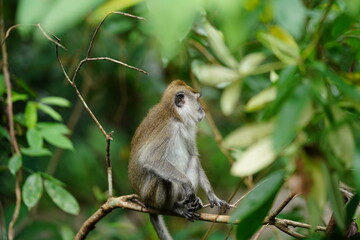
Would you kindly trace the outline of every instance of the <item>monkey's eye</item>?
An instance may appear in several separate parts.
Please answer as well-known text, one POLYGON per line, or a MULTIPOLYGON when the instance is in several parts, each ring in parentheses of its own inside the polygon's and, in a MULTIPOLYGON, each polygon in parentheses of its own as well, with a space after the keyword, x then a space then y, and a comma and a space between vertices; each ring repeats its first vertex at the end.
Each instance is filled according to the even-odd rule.
POLYGON ((184 92, 178 92, 177 94, 176 92, 175 101, 175 105, 178 107, 182 107, 185 103, 184 97, 185 98, 184 92))

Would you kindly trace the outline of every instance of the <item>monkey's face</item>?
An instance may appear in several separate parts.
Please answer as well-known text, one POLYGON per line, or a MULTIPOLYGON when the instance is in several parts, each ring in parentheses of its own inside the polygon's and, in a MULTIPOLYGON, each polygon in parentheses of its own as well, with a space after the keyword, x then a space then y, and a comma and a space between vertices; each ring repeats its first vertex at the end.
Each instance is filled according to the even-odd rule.
POLYGON ((174 101, 175 107, 178 113, 185 122, 190 122, 195 123, 195 124, 199 122, 204 118, 205 114, 205 112, 199 102, 199 99, 201 95, 200 93, 199 93, 186 90, 182 91, 179 91, 175 93, 174 101))

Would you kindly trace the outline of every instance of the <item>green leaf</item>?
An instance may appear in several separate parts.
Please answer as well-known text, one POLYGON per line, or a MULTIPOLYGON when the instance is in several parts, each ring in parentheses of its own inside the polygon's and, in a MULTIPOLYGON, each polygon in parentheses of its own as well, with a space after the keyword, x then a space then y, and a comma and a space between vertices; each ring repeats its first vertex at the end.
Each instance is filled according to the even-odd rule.
POLYGON ((353 165, 354 169, 353 173, 353 177, 355 181, 356 192, 360 193, 360 173, 359 175, 360 169, 360 139, 357 139, 355 151, 354 156, 354 161, 353 165))
POLYGON ((332 151, 336 157, 342 160, 342 162, 346 168, 352 168, 355 149, 355 145, 353 133, 351 128, 349 124, 344 122, 344 115, 340 108, 334 106, 331 108, 334 118, 339 125, 332 126, 330 131, 328 132, 327 139, 332 151))
POLYGON ((272 51, 276 57, 283 62, 290 65, 297 65, 299 61, 300 57, 300 50, 297 44, 293 38, 284 30, 277 26, 273 26, 275 27, 271 27, 269 32, 259 32, 257 36, 260 42, 267 47, 272 50, 272 51))
POLYGON ((37 149, 31 148, 21 148, 21 152, 26 155, 31 156, 50 156, 51 154, 51 153, 48 149, 44 148, 37 149))
POLYGON ((245 107, 245 110, 249 112, 252 112, 257 111, 263 108, 269 103, 276 99, 276 95, 277 89, 274 87, 269 87, 260 92, 256 95, 251 98, 250 98, 245 107))
POLYGON ((63 120, 62 119, 61 115, 52 108, 50 106, 40 103, 38 105, 39 110, 40 110, 47 114, 55 120, 59 121, 63 120))
POLYGON ((187 35, 191 29, 194 21, 202 10, 201 6, 202 2, 201 0, 184 0, 176 2, 159 0, 149 0, 145 2, 149 11, 145 11, 149 14, 146 17, 148 21, 147 28, 151 34, 156 37, 159 41, 162 56, 166 63, 173 58, 178 51, 182 41, 187 35))
POLYGON ((12 94, 12 102, 23 101, 28 99, 28 95, 27 94, 23 94, 17 93, 13 91, 12 94))
POLYGON ((44 182, 46 191, 54 203, 60 208, 64 211, 70 214, 77 215, 79 212, 79 205, 75 198, 66 190, 62 187, 53 183, 53 182, 46 180, 44 182))
MULTIPOLYGON (((113 0, 109 0, 111 1, 107 1, 103 2, 101 6, 99 6, 96 10, 89 13, 90 14, 89 19, 91 24, 94 25, 100 23, 106 15, 110 12, 115 10, 117 11, 121 11, 125 9, 129 8, 141 2, 141 0, 125 0, 121 1, 113 0)), ((117 24, 120 22, 118 20, 116 25, 125 25, 127 25, 125 24, 130 22, 121 21, 121 24, 117 24)), ((115 31, 111 33, 119 33, 119 31, 115 31)), ((120 26, 116 27, 120 28, 120 26)))
POLYGON ((257 230, 262 224, 270 209, 275 198, 283 183, 285 174, 284 171, 279 171, 274 173, 273 173, 263 180, 250 191, 241 201, 238 207, 231 217, 232 220, 239 220, 239 223, 237 227, 237 240, 246 240, 251 238, 251 237, 257 230))
POLYGON ((224 64, 233 69, 236 69, 237 65, 237 63, 235 59, 231 55, 229 50, 225 44, 222 33, 213 27, 209 22, 205 21, 204 24, 205 31, 206 31, 208 35, 208 39, 210 46, 216 55, 224 64))
POLYGON ((72 150, 73 148, 72 142, 71 142, 69 138, 68 138, 63 134, 68 134, 70 132, 68 128, 65 125, 57 123, 56 124, 50 123, 39 123, 37 126, 41 134, 46 141, 55 146, 60 148, 72 150))
POLYGON ((8 132, 7 129, 1 126, 0 127, 0 139, 5 138, 8 140, 10 140, 10 137, 8 132))
POLYGON ((265 137, 252 145, 243 153, 238 156, 237 161, 233 165, 231 169, 231 174, 235 176, 243 177, 252 175, 262 169, 274 162, 277 156, 273 148, 273 143, 271 137, 265 137))
POLYGON ((274 148, 276 152, 279 152, 290 143, 295 137, 297 132, 301 126, 300 126, 299 122, 306 106, 307 106, 310 99, 309 90, 309 86, 303 84, 297 86, 291 94, 292 95, 288 96, 281 109, 278 115, 277 121, 277 125, 274 134, 274 148))
POLYGON ((9 160, 8 167, 11 173, 15 176, 18 171, 22 165, 22 159, 20 155, 16 154, 14 154, 9 160))
POLYGON ((43 139, 40 132, 34 128, 32 128, 28 130, 26 134, 27 141, 30 147, 30 148, 35 149, 41 149, 43 146, 43 139))
POLYGON ((64 240, 73 240, 75 236, 74 232, 73 231, 69 226, 65 225, 64 225, 60 227, 60 231, 61 239, 64 240))
POLYGON ((58 179, 44 172, 40 172, 40 174, 42 177, 43 178, 55 184, 56 185, 65 187, 65 183, 62 182, 58 179))
POLYGON ((360 200, 359 194, 357 192, 349 201, 346 205, 345 207, 346 215, 346 226, 347 228, 353 219, 355 213, 358 207, 360 200))
POLYGON ((354 17, 358 17, 360 13, 360 2, 358 1, 349 0, 345 0, 345 2, 347 6, 347 11, 350 12, 348 13, 354 17))
POLYGON ((326 180, 324 179, 324 175, 322 169, 322 163, 323 159, 318 157, 314 157, 310 158, 304 154, 302 157, 304 169, 305 169, 304 174, 305 181, 309 181, 308 190, 306 194, 307 206, 309 214, 309 224, 313 227, 317 226, 317 225, 321 224, 324 208, 327 199, 327 195, 326 180))
POLYGON ((50 132, 52 133, 55 132, 61 134, 69 134, 70 132, 69 128, 65 125, 61 123, 45 122, 40 122, 37 124, 37 128, 43 133, 41 134, 46 134, 50 132))
POLYGON ((45 104, 58 106, 63 107, 68 107, 72 104, 66 99, 61 97, 51 96, 49 97, 45 97, 40 100, 40 102, 45 104))
POLYGON ((54 1, 54 4, 46 10, 46 16, 42 17, 40 22, 41 22, 43 26, 47 29, 51 29, 51 32, 55 34, 60 34, 64 32, 76 24, 80 21, 85 18, 85 16, 94 10, 98 6, 104 1, 102 0, 79 0, 75 1, 69 0, 64 0, 60 1, 54 1))
POLYGON ((48 132, 45 134, 43 134, 43 138, 44 137, 46 141, 55 146, 61 148, 71 150, 73 150, 73 146, 71 141, 65 136, 59 133, 55 132, 48 132))
POLYGON ((306 9, 303 5, 301 0, 277 0, 273 2, 273 8, 274 8, 273 12, 275 20, 278 24, 290 33, 297 38, 301 37, 301 32, 302 34, 307 14, 306 9))
POLYGON ((286 99, 290 93, 291 95, 291 93, 298 82, 298 70, 296 66, 290 66, 281 71, 280 74, 279 80, 277 81, 276 90, 277 95, 275 100, 271 102, 267 108, 265 108, 265 119, 268 119, 274 117, 272 116, 277 116, 278 112, 280 108, 286 100, 286 99))
POLYGON ((272 133, 274 129, 274 123, 272 122, 263 122, 265 123, 248 124, 239 128, 238 128, 226 136, 223 141, 223 145, 227 148, 231 149, 232 148, 245 148, 265 137, 272 133))
POLYGON ((228 85, 230 83, 240 79, 240 75, 235 71, 229 68, 220 65, 216 65, 202 64, 197 61, 193 61, 192 64, 192 70, 193 72, 196 76, 202 83, 210 86, 221 87, 228 85))
POLYGON ((225 116, 230 116, 228 115, 232 114, 236 107, 237 106, 239 105, 240 94, 241 90, 241 82, 239 81, 237 81, 233 83, 226 87, 222 94, 220 101, 221 110, 225 116))
POLYGON ((5 80, 3 74, 0 74, 0 96, 4 94, 5 92, 6 94, 7 89, 6 91, 6 87, 5 80))
POLYGON ((360 93, 358 89, 354 86, 345 82, 343 78, 335 73, 323 63, 321 62, 316 62, 312 64, 312 66, 326 76, 330 80, 331 84, 333 84, 344 94, 349 98, 354 101, 358 104, 360 104, 360 93))
POLYGON ((330 204, 330 207, 334 215, 336 222, 337 226, 343 231, 345 230, 345 209, 342 195, 341 194, 339 188, 339 180, 337 174, 332 172, 331 175, 329 170, 325 164, 322 164, 323 177, 324 176, 325 177, 326 185, 328 191, 330 204))
MULTIPOLYGON (((48 11, 55 3, 55 1, 31 0, 33 1, 24 0, 20 0, 18 3, 16 14, 16 22, 22 24, 32 24, 41 22, 41 20, 45 17, 48 12, 48 11), (30 11, 29 10, 30 8, 34 10, 30 11)), ((20 33, 28 33, 34 29, 31 28, 19 28, 20 33)))
POLYGON ((242 58, 241 62, 239 63, 238 70, 241 74, 245 75, 249 75, 253 73, 261 63, 265 60, 266 56, 264 53, 258 52, 257 53, 253 53, 249 54, 242 58))
POLYGON ((38 173, 34 173, 29 176, 26 180, 23 186, 22 192, 23 198, 23 200, 25 204, 29 209, 36 205, 39 200, 41 197, 43 188, 42 184, 42 180, 40 174, 38 173))
POLYGON ((34 128, 37 122, 37 104, 35 102, 29 101, 26 106, 25 111, 25 120, 27 128, 32 129, 30 128, 34 128))

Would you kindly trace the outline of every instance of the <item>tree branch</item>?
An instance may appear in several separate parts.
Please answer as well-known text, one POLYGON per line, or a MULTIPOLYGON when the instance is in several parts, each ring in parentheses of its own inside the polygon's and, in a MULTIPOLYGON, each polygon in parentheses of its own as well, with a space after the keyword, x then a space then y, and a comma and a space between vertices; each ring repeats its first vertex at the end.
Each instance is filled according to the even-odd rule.
MULTIPOLYGON (((137 194, 133 194, 131 195, 126 195, 114 198, 114 197, 109 198, 98 210, 85 221, 79 230, 75 237, 75 240, 81 240, 85 239, 89 232, 94 229, 97 222, 98 222, 113 210, 117 208, 121 208, 144 213, 152 213, 164 215, 182 217, 170 212, 165 212, 147 208, 140 202, 137 194)), ((303 228, 310 229, 310 225, 294 221, 283 219, 274 218, 274 220, 270 222, 264 221, 262 225, 273 225, 288 234, 294 237, 302 239, 303 235, 299 234, 288 228, 288 226, 298 227, 303 228)), ((204 213, 200 213, 199 221, 205 221, 214 223, 233 224, 239 224, 239 220, 232 221, 229 215, 224 215, 204 213)), ((325 231, 327 227, 316 227, 316 231, 325 231)))

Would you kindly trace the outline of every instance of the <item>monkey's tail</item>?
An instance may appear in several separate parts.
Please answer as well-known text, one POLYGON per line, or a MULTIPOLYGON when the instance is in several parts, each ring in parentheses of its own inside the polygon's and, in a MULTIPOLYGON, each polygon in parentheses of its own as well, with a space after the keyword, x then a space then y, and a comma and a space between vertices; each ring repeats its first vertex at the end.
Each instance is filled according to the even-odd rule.
POLYGON ((172 240, 172 238, 166 226, 164 221, 163 216, 156 214, 150 214, 150 219, 160 240, 172 240))

